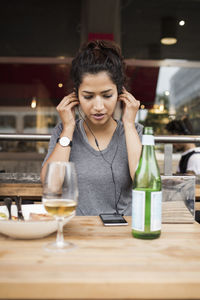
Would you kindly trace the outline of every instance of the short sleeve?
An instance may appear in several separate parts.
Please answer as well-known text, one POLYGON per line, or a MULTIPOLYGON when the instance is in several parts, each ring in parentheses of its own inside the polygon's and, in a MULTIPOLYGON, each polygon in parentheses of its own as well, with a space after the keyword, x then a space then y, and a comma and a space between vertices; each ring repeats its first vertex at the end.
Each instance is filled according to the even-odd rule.
POLYGON ((200 153, 195 153, 189 158, 187 166, 187 171, 192 171, 196 174, 200 174, 200 153))
POLYGON ((42 164, 42 167, 46 161, 49 157, 53 151, 56 145, 58 137, 59 137, 62 131, 62 123, 58 123, 54 129, 53 129, 49 144, 48 149, 48 151, 46 156, 42 164))
POLYGON ((142 141, 143 130, 144 126, 139 123, 135 123, 135 127, 139 136, 140 140, 142 141))

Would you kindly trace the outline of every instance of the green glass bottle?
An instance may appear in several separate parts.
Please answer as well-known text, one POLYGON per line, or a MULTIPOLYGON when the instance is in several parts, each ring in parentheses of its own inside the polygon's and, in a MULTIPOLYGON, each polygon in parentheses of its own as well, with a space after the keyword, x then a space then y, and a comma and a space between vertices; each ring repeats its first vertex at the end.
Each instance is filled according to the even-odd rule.
POLYGON ((144 127, 144 134, 142 138, 142 146, 143 144, 142 152, 137 170, 136 171, 133 185, 132 202, 132 233, 134 237, 144 239, 154 239, 159 237, 161 233, 162 200, 161 180, 160 173, 155 154, 154 142, 153 129, 152 127, 144 127))

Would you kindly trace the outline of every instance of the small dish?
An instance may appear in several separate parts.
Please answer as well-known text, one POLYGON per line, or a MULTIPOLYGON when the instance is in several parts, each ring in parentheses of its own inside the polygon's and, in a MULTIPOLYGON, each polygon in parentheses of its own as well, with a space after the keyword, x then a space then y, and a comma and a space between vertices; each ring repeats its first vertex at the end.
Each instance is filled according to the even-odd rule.
MULTIPOLYGON (((26 205, 22 205, 22 211, 25 221, 11 220, 5 220, 4 218, 0 218, 0 233, 1 233, 10 237, 18 239, 35 239, 42 238, 51 234, 57 230, 57 221, 53 219, 54 220, 29 220, 30 213, 46 214, 47 213, 43 205, 44 204, 28 204, 26 205)), ((12 205, 11 210, 12 216, 17 217, 17 207, 14 205, 12 205)), ((8 211, 6 206, 0 206, 0 213, 5 213, 8 217, 8 211)), ((71 219, 74 215, 72 215, 64 220, 64 225, 71 219)))

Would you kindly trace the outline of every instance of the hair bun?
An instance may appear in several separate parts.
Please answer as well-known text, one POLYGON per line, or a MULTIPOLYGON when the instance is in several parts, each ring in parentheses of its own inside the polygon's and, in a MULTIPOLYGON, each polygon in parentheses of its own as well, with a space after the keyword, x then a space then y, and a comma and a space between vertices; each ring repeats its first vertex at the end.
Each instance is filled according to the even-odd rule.
POLYGON ((84 50, 94 50, 101 51, 107 55, 107 53, 111 51, 113 53, 118 56, 119 56, 120 59, 123 60, 123 57, 121 55, 121 50, 119 46, 113 41, 103 40, 93 40, 86 43, 85 43, 81 49, 81 51, 84 50))
POLYGON ((124 73, 125 67, 123 57, 122 58, 120 47, 116 43, 112 41, 102 40, 93 40, 84 44, 80 49, 76 57, 73 59, 72 64, 71 73, 72 79, 77 91, 84 75, 89 73, 94 74, 104 71, 108 73, 113 83, 117 86, 118 94, 120 94, 125 83, 125 71, 124 73))

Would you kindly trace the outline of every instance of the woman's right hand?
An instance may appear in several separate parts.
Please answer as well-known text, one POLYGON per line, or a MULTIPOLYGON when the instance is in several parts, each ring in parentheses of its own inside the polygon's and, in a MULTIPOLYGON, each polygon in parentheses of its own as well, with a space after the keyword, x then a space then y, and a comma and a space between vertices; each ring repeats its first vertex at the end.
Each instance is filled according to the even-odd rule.
POLYGON ((75 125, 75 109, 74 109, 79 103, 79 101, 77 97, 75 92, 73 92, 68 95, 69 96, 64 97, 56 108, 60 116, 63 126, 64 129, 70 127, 74 129, 75 125))

